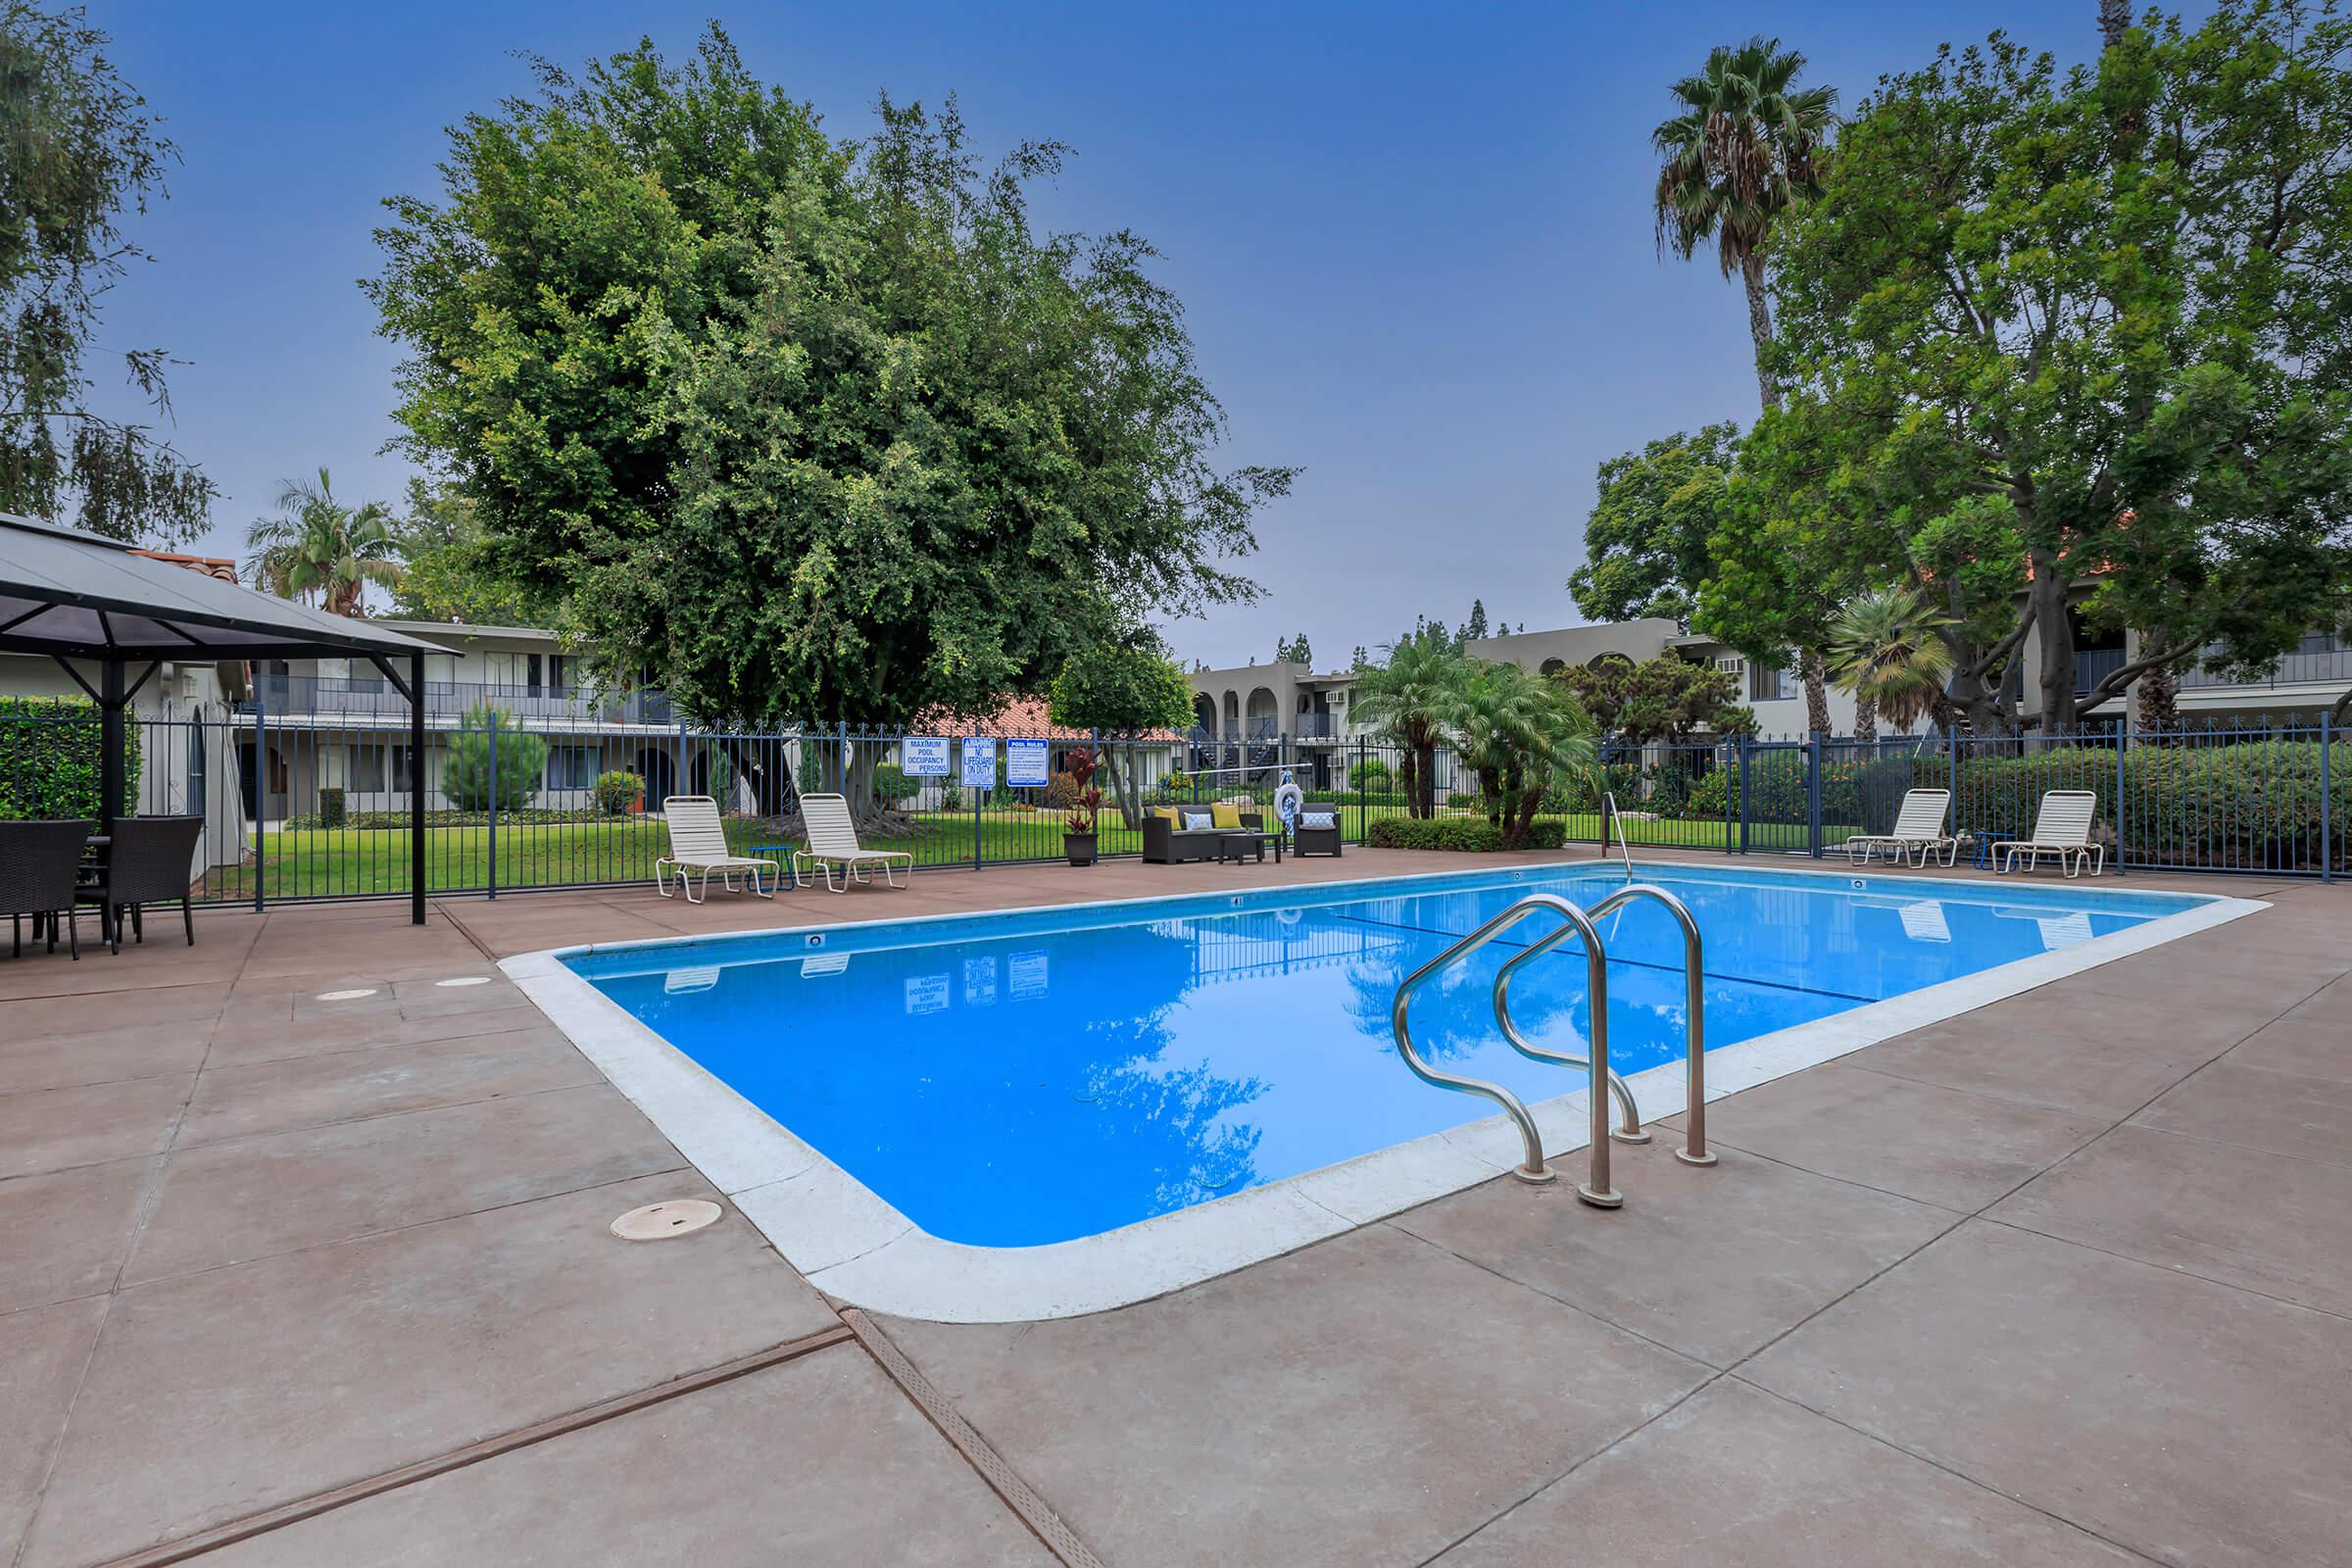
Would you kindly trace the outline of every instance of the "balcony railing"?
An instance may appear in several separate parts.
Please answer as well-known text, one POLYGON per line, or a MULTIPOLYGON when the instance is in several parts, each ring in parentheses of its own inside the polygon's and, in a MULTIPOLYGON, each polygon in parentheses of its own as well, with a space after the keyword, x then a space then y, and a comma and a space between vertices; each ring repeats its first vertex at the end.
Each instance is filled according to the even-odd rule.
POLYGON ((2292 653, 2281 658, 2265 676, 2246 681, 2200 669, 2182 673, 2179 683, 2183 689, 2229 688, 2263 689, 2299 684, 2341 685, 2352 683, 2352 648, 2292 653))
MULTIPOLYGON (((657 691, 614 692, 592 687, 426 681, 425 706, 428 717, 458 718, 478 706, 497 710, 518 722, 565 722, 667 726, 680 720, 667 694, 657 691)), ((408 720, 409 701, 387 679, 365 676, 341 677, 261 672, 255 675, 253 696, 238 706, 241 712, 253 712, 257 706, 270 717, 308 715, 408 720)))

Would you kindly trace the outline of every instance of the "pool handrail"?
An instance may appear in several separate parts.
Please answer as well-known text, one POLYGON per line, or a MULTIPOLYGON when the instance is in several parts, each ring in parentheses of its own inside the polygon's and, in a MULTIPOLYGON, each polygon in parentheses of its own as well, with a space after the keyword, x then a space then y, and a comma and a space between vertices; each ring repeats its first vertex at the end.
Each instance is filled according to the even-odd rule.
POLYGON ((1626 880, 1629 885, 1636 881, 1636 873, 1630 855, 1630 844, 1622 828, 1622 813, 1616 803, 1613 791, 1604 791, 1601 854, 1605 859, 1612 824, 1617 827, 1616 838, 1626 872, 1626 880))
MULTIPOLYGON (((1696 919, 1682 899, 1655 884, 1635 883, 1618 889, 1594 904, 1589 912, 1593 922, 1638 899, 1650 899, 1664 905, 1683 930, 1686 970, 1686 1122, 1684 1148, 1674 1151, 1677 1160, 1702 1166, 1717 1164, 1717 1157, 1706 1146, 1704 1076, 1704 980, 1703 940, 1696 919)), ((1565 940, 1569 929, 1564 927, 1506 961, 1496 978, 1494 992, 1497 1020, 1509 1041, 1524 1054, 1544 1058, 1546 1054, 1523 1046, 1508 1015, 1508 987, 1513 974, 1521 966, 1565 940)), ((1605 995, 1595 990, 1594 1028, 1598 1031, 1605 995)), ((1610 1074, 1612 1087, 1623 1081, 1610 1074)), ((1620 1134, 1618 1142, 1637 1142, 1620 1134)))
POLYGON ((1577 905, 1556 895, 1538 893, 1525 896, 1420 966, 1400 983, 1392 1001, 1392 1024, 1400 1056, 1415 1075, 1433 1086, 1478 1095, 1496 1102, 1514 1122, 1523 1140, 1523 1161, 1512 1173, 1528 1183, 1548 1183, 1556 1178, 1544 1159, 1540 1131, 1525 1104, 1503 1085, 1440 1070, 1422 1058, 1411 1042, 1407 1014, 1411 995, 1431 976, 1492 941, 1527 916, 1546 909, 1559 915, 1563 923, 1545 948, 1572 930, 1586 938, 1589 988, 1595 1001, 1595 1020, 1588 1062, 1592 1077, 1592 1129, 1587 1181, 1578 1185, 1579 1198, 1596 1206, 1617 1207, 1623 1200, 1610 1186, 1608 1098, 1601 1088, 1609 1079, 1606 1035, 1606 959, 1600 935, 1591 916, 1577 905))

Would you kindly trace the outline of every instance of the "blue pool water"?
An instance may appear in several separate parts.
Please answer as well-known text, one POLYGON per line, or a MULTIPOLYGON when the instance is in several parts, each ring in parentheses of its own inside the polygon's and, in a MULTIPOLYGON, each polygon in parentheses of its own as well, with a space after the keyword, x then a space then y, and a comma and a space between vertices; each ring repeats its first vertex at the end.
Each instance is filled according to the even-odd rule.
MULTIPOLYGON (((1119 905, 593 951, 566 960, 598 989, 936 1237, 978 1246, 1033 1245, 1091 1235, 1494 1114, 1490 1102, 1424 1086, 1396 1058, 1389 1000, 1405 974, 1519 897, 1541 889, 1591 905, 1624 880, 1595 866, 1270 889, 1119 905)), ((2050 886, 2006 888, 1734 870, 1643 868, 1692 908, 1706 940, 1706 1038, 1713 1049, 2132 926, 2205 901, 2050 886)), ((1668 912, 1647 901, 1605 917, 1612 1063, 1626 1075, 1678 1056, 1683 1049, 1682 941, 1668 912)), ((1489 990, 1498 964, 1544 929, 1534 919, 1415 996, 1414 1041, 1434 1062, 1506 1084, 1530 1102, 1583 1087, 1584 1074, 1526 1060, 1495 1038, 1489 990)), ((1584 956, 1572 940, 1514 979, 1513 1015, 1537 1043, 1581 1053, 1587 1025, 1584 956)))

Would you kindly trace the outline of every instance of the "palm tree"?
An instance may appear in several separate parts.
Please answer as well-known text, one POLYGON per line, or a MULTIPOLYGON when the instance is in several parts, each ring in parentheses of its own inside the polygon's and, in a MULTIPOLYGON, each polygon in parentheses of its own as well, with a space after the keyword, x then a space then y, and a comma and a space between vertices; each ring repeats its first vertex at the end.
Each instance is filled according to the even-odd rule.
POLYGON ((1835 88, 1792 86, 1806 63, 1803 56, 1758 36, 1738 47, 1716 47, 1702 71, 1671 88, 1684 110, 1655 128, 1652 144, 1665 158, 1654 196, 1658 243, 1688 261, 1712 239, 1724 277, 1738 271, 1744 282, 1762 404, 1774 410, 1780 401, 1767 365, 1773 329, 1764 289, 1766 252, 1774 223, 1791 205, 1818 192, 1823 152, 1834 120, 1835 88))
POLYGON ((1354 682, 1354 720, 1377 730, 1400 746, 1402 779, 1410 815, 1420 818, 1435 815, 1434 753, 1437 746, 1454 725, 1461 709, 1467 674, 1466 664, 1445 637, 1413 636, 1389 647, 1387 663, 1362 670, 1354 682))
POLYGON ((1828 627, 1827 667, 1839 688, 1856 696, 1858 738, 1876 739, 1875 715, 1883 713, 1895 728, 1908 731, 1920 717, 1939 711, 1954 664, 1952 651, 1936 632, 1952 620, 1939 614, 1914 589, 1897 586, 1866 592, 1843 607, 1828 627))
POLYGON ((330 613, 356 617, 363 612, 363 598, 367 585, 396 586, 405 575, 393 517, 381 504, 369 501, 352 509, 334 499, 328 469, 319 467, 316 486, 307 481, 285 481, 277 500, 277 515, 255 519, 247 531, 248 574, 267 591, 282 597, 315 601, 330 613))

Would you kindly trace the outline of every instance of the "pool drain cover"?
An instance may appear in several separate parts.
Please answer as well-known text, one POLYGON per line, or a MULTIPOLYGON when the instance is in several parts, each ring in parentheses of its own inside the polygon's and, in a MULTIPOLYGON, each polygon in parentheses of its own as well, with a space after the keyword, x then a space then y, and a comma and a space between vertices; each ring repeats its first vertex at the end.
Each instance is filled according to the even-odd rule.
POLYGON ((610 1227, 612 1235, 627 1241, 649 1241, 689 1234, 710 1225, 720 1218, 722 1211, 716 1203, 702 1200, 673 1200, 642 1206, 621 1214, 610 1227))

